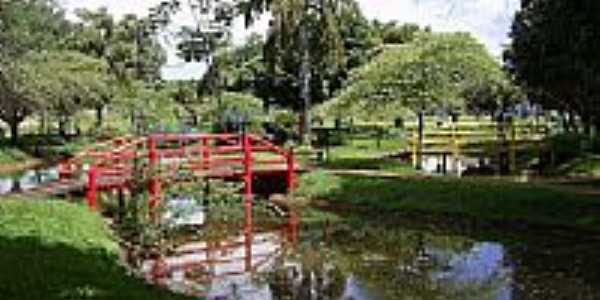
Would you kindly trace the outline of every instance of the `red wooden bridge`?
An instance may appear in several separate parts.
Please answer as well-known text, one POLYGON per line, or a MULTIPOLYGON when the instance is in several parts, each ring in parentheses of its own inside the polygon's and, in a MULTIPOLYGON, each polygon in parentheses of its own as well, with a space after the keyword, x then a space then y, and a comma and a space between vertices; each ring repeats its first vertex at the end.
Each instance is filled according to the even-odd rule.
POLYGON ((167 133, 163 134, 153 134, 143 137, 120 137, 95 145, 71 158, 60 163, 59 168, 60 181, 39 189, 50 191, 86 191, 86 199, 90 208, 97 209, 98 192, 129 189, 141 179, 135 177, 146 176, 148 192, 150 196, 149 205, 153 208, 161 202, 161 185, 183 180, 181 175, 199 177, 237 179, 244 183, 244 202, 247 207, 252 205, 253 189, 253 178, 265 176, 277 176, 285 179, 288 191, 294 187, 295 175, 298 170, 293 151, 284 149, 257 135, 247 134, 167 133))

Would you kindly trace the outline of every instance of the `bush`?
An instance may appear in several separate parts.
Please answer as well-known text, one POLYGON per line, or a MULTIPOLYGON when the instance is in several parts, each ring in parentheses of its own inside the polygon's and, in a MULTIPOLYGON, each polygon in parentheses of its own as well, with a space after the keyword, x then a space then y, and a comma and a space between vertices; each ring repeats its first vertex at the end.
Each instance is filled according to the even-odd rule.
POLYGON ((550 145, 551 149, 554 154, 557 163, 563 163, 570 160, 578 157, 582 155, 584 151, 583 146, 583 142, 587 139, 582 134, 567 133, 554 136, 550 140, 550 145))

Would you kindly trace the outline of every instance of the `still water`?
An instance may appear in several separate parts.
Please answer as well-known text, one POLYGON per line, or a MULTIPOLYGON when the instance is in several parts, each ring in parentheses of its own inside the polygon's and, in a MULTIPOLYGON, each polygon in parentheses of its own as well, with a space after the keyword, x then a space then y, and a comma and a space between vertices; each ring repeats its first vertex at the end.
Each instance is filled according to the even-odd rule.
POLYGON ((59 179, 58 169, 56 167, 32 169, 21 173, 9 174, 4 174, 0 175, 0 195, 3 195, 11 193, 20 193, 35 188, 40 185, 45 183, 55 181, 59 179))
POLYGON ((262 221, 256 217, 251 227, 221 217, 213 219, 208 213, 202 227, 172 239, 171 245, 161 258, 144 260, 139 267, 149 282, 166 287, 178 292, 210 299, 299 299, 339 299, 367 300, 390 299, 482 299, 505 300, 528 299, 600 299, 600 259, 597 254, 600 244, 595 237, 545 231, 541 233, 493 228, 479 229, 469 226, 453 226, 452 222, 408 221, 399 216, 369 216, 346 218, 342 221, 299 225, 286 219, 262 221))

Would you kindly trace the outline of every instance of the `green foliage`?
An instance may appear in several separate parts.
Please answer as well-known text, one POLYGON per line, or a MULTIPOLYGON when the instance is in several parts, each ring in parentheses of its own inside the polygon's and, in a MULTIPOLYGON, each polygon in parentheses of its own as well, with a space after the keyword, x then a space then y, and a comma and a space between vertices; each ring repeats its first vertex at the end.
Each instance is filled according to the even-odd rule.
POLYGON ((583 144, 586 139, 583 135, 570 133, 556 135, 550 138, 549 142, 550 148, 552 152, 555 157, 555 162, 559 164, 566 162, 577 157, 581 156, 584 152, 583 144))
POLYGON ((600 94, 600 63, 597 50, 600 46, 600 41, 597 37, 600 33, 600 22, 596 15, 600 9, 600 2, 592 0, 573 1, 565 0, 532 0, 517 14, 513 23, 511 34, 513 42, 505 55, 506 64, 519 81, 528 88, 534 99, 549 108, 575 112, 581 116, 585 125, 591 125, 595 118, 596 124, 600 123, 598 116, 600 112, 597 99, 600 94))
POLYGON ((258 130, 265 118, 265 115, 263 109, 263 104, 261 100, 249 94, 231 92, 227 92, 216 99, 210 101, 211 105, 201 114, 207 119, 211 119, 218 122, 219 126, 223 126, 228 122, 237 122, 239 117, 245 118, 249 123, 252 130, 258 130))
POLYGON ((25 68, 28 73, 27 77, 30 79, 26 84, 36 99, 43 99, 41 105, 48 110, 56 112, 60 116, 69 116, 84 107, 95 107, 96 102, 102 102, 111 92, 111 78, 107 74, 108 66, 105 62, 76 52, 58 51, 60 52, 44 52, 33 54, 27 57, 28 63, 25 68))
POLYGON ((372 25, 374 27, 374 31, 379 35, 381 39, 384 44, 403 44, 411 42, 416 38, 422 30, 418 24, 409 23, 405 24, 399 25, 394 21, 387 23, 380 23, 379 21, 375 20, 372 25))
POLYGON ((206 93, 218 88, 218 83, 216 79, 210 78, 219 75, 228 91, 241 92, 257 92, 258 87, 256 86, 265 72, 265 64, 262 58, 265 45, 263 36, 258 34, 251 34, 243 45, 229 50, 224 50, 217 53, 216 64, 209 69, 209 74, 207 74, 200 84, 201 92, 206 93))
POLYGON ((160 78, 160 68, 166 60, 165 50, 160 47, 157 42, 148 35, 143 25, 147 20, 139 18, 135 15, 127 15, 118 22, 107 11, 105 7, 97 10, 80 9, 76 11, 79 21, 77 28, 66 38, 66 44, 68 48, 106 61, 110 67, 110 73, 121 80, 132 80, 153 81, 160 78))
POLYGON ((510 107, 518 103, 525 98, 521 90, 506 78, 499 76, 499 78, 492 78, 489 80, 472 82, 467 84, 461 93, 465 101, 466 109, 469 113, 473 113, 477 115, 486 114, 493 115, 499 111, 505 111, 510 107))
POLYGON ((383 51, 369 63, 353 72, 350 84, 330 103, 326 104, 328 114, 336 116, 354 115, 366 120, 394 119, 403 113, 403 109, 434 111, 440 108, 465 108, 463 92, 466 87, 475 82, 483 82, 503 77, 501 67, 478 41, 466 33, 431 33, 421 32, 414 42, 398 46, 386 46, 383 51))
POLYGON ((92 212, 83 206, 57 201, 46 201, 30 199, 3 199, 0 203, 0 249, 3 253, 0 257, 0 268, 13 271, 0 273, 0 294, 7 299, 85 299, 89 298, 118 299, 186 299, 185 297, 172 295, 168 292, 150 288, 139 280, 126 276, 126 271, 119 263, 119 247, 100 215, 92 212))
POLYGON ((16 144, 18 135, 18 126, 39 107, 39 99, 34 99, 30 89, 23 86, 34 79, 24 74, 26 69, 23 65, 28 63, 26 57, 32 53, 55 49, 60 46, 61 36, 69 29, 62 13, 56 6, 54 1, 37 0, 33 1, 24 1, 11 0, 2 2, 0 9, 0 119, 8 124, 11 128, 12 141, 16 144))
POLYGON ((272 121, 280 126, 281 126, 287 129, 293 129, 293 128, 297 121, 297 117, 296 116, 292 111, 286 110, 276 110, 271 113, 271 115, 272 121))
POLYGON ((0 63, 4 64, 15 58, 18 58, 31 52, 40 51, 46 49, 54 49, 60 46, 61 38, 68 28, 63 13, 52 0, 34 0, 30 1, 10 0, 3 0, 0 5, 0 63))
POLYGON ((341 87, 341 82, 349 66, 354 67, 362 63, 367 49, 373 45, 368 27, 368 23, 362 14, 357 3, 352 0, 320 2, 322 9, 306 11, 304 1, 296 0, 292 1, 273 1, 270 9, 273 16, 273 26, 266 38, 264 55, 266 70, 261 79, 261 88, 256 91, 259 97, 271 100, 278 105, 298 111, 305 108, 300 98, 302 75, 300 71, 304 63, 309 63, 310 81, 310 96, 313 103, 323 102, 331 96, 333 92, 341 87), (307 36, 305 48, 303 34, 307 36), (308 57, 304 49, 308 48, 308 57))

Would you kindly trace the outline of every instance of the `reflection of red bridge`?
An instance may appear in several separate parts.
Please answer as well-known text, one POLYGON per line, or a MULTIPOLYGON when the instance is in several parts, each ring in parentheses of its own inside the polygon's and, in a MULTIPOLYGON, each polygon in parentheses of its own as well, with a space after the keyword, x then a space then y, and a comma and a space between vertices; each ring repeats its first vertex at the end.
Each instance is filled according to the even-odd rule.
POLYGON ((137 182, 146 181, 150 198, 150 205, 155 206, 161 201, 161 187, 163 183, 177 181, 184 177, 192 176, 197 177, 238 179, 244 181, 244 194, 247 204, 251 205, 253 179, 266 176, 270 177, 275 176, 284 178, 289 192, 293 188, 297 169, 293 153, 275 145, 260 136, 249 134, 216 134, 190 133, 188 134, 153 134, 146 137, 123 137, 93 146, 59 165, 60 182, 54 183, 57 189, 61 188, 65 190, 86 190, 86 198, 90 208, 97 208, 97 192, 129 189, 137 182))

